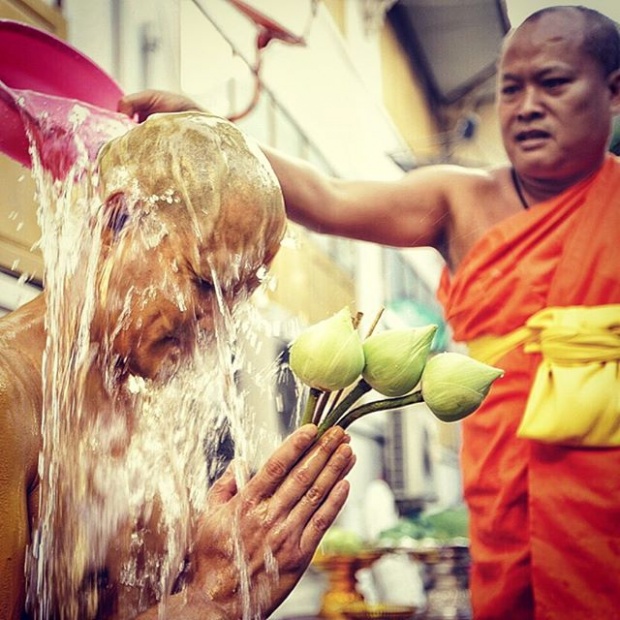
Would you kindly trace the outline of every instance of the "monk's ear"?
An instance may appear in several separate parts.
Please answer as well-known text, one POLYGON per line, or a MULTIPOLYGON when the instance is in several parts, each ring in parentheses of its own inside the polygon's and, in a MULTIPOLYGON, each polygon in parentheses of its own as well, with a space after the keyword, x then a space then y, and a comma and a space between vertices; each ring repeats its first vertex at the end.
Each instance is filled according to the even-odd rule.
POLYGON ((612 111, 614 115, 620 114, 620 69, 618 69, 609 74, 607 78, 608 85, 611 95, 611 101, 612 111))
POLYGON ((104 247, 109 248, 116 244, 129 222, 130 215, 127 196, 122 192, 117 192, 105 198, 99 217, 103 217, 102 226, 102 243, 104 247))
POLYGON ((129 218, 129 213, 127 203, 127 198, 125 194, 121 192, 117 192, 106 199, 104 207, 105 227, 104 235, 108 244, 116 240, 126 225, 129 218))

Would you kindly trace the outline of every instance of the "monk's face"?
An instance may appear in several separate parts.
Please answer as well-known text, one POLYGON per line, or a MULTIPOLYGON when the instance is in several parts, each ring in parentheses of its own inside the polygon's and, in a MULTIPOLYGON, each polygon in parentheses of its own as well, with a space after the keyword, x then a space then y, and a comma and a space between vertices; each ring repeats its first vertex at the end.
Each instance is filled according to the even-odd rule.
POLYGON ((618 73, 607 76, 598 62, 583 49, 585 19, 576 11, 570 9, 546 14, 536 21, 522 25, 506 40, 499 68, 498 111, 503 141, 510 160, 521 175, 550 180, 578 180, 586 176, 600 165, 608 143, 612 117, 618 104, 618 73))
POLYGON ((103 253, 97 276, 99 297, 93 325, 93 338, 107 354, 105 358, 122 372, 150 378, 165 377, 174 372, 199 344, 212 336, 214 321, 242 297, 249 295, 258 281, 257 272, 265 269, 277 251, 285 225, 282 196, 276 178, 263 156, 230 124, 210 115, 186 113, 155 116, 108 145, 100 156, 100 171, 105 217, 103 253))

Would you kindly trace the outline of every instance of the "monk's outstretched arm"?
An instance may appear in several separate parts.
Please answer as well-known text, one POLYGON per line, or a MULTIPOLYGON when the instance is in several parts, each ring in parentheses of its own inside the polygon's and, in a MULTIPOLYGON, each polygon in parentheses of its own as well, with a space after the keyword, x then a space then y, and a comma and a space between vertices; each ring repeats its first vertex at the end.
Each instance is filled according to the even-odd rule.
MULTIPOLYGON (((443 165, 425 166, 395 180, 385 181, 336 178, 328 175, 302 159, 291 157, 277 150, 261 145, 280 182, 285 202, 287 214, 290 219, 319 232, 400 247, 430 246, 439 248, 450 224, 450 209, 451 197, 463 182, 464 170, 457 166, 443 165)), ((189 98, 165 91, 148 90, 122 97, 118 106, 120 111, 141 121, 153 114, 195 110, 200 110, 200 106, 189 98)))

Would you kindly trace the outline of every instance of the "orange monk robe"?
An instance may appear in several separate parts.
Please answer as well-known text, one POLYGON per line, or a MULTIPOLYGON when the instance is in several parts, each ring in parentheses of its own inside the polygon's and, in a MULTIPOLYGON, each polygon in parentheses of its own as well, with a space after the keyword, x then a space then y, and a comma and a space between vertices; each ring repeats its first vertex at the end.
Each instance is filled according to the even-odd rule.
MULTIPOLYGON (((516 433, 540 357, 518 347, 495 364, 505 370, 505 376, 496 382, 481 408, 463 422, 462 462, 465 498, 471 511, 472 603, 476 620, 497 619, 620 619, 620 449, 569 447, 516 438, 516 433)), ((491 229, 472 249, 452 277, 445 271, 438 294, 457 341, 467 342, 486 335, 501 336, 521 326, 533 313, 550 306, 592 306, 620 303, 620 160, 609 155, 599 172, 559 196, 513 216, 491 229)))

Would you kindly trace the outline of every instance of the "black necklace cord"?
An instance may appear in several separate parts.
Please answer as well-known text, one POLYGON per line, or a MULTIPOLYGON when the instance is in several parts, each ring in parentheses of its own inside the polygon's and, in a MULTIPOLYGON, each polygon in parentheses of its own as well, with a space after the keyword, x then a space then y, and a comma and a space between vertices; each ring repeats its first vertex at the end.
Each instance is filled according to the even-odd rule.
POLYGON ((523 192, 522 186, 515 169, 512 166, 510 170, 513 184, 518 197, 524 209, 529 210, 529 205, 527 201, 523 192))

